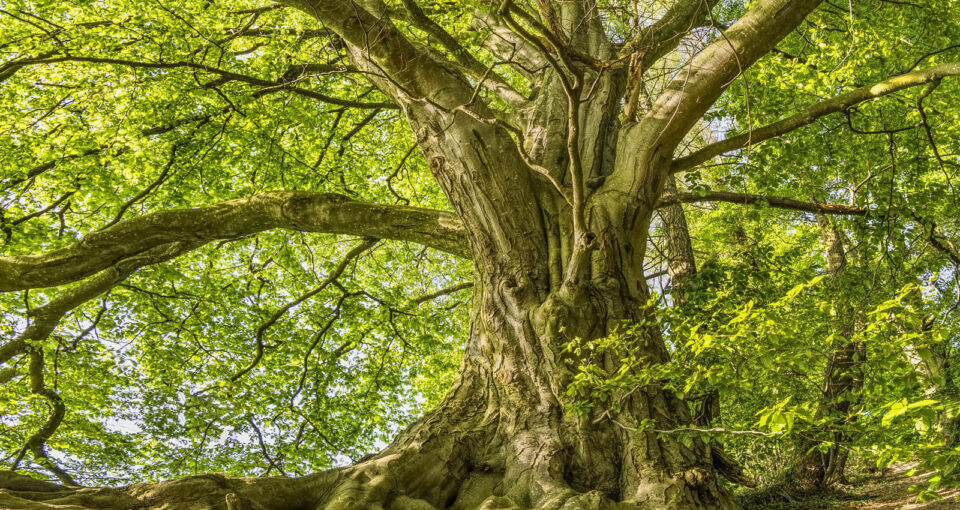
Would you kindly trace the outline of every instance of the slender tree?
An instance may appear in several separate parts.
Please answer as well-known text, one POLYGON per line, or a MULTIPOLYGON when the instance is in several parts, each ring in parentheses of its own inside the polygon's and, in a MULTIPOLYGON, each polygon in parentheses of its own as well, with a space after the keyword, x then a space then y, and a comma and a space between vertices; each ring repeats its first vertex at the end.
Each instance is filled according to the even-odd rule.
MULTIPOLYGON (((863 384, 863 364, 866 354, 866 344, 852 339, 856 326, 854 317, 856 309, 849 304, 841 303, 835 340, 831 348, 822 387, 823 397, 818 406, 814 418, 827 420, 829 443, 824 443, 808 438, 801 446, 806 452, 795 468, 795 474, 800 482, 815 486, 825 486, 835 481, 846 481, 844 472, 849 453, 850 434, 846 426, 856 418, 855 411, 863 384)), ((842 288, 840 281, 849 263, 842 232, 824 214, 817 214, 817 222, 820 228, 828 270, 835 292, 842 288)), ((837 301, 842 303, 845 299, 841 296, 837 301)))
MULTIPOLYGON (((686 216, 680 203, 673 203, 658 209, 666 244, 667 269, 672 285, 672 295, 676 306, 682 308, 689 304, 689 298, 684 291, 696 274, 697 266, 686 216)), ((711 439, 708 442, 712 465, 730 482, 754 488, 757 483, 744 474, 743 468, 726 452, 718 441, 711 439)), ((706 430, 721 423, 721 398, 718 390, 714 389, 694 398, 693 424, 706 430)), ((664 194, 668 197, 679 197, 675 176, 671 174, 664 185, 664 194)))

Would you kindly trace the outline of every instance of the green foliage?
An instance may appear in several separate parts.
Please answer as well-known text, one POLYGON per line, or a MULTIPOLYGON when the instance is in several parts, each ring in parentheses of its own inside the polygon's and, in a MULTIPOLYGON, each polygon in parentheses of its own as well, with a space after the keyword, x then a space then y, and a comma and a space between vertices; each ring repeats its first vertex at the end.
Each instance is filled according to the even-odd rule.
MULTIPOLYGON (((415 298, 471 279, 470 268, 460 260, 409 244, 382 242, 353 262, 339 281, 287 313, 263 334, 267 352, 256 368, 235 382, 228 381, 254 358, 256 332, 276 310, 325 280, 356 241, 317 234, 269 233, 206 247, 163 265, 145 268, 104 296, 72 311, 41 346, 47 361, 46 382, 68 405, 65 420, 48 444, 52 457, 87 484, 118 484, 213 471, 252 475, 278 471, 266 463, 265 454, 289 474, 305 473, 355 460, 387 443, 399 429, 437 402, 450 385, 466 333, 471 291, 460 291, 418 304, 415 298)), ((446 207, 406 127, 396 110, 351 109, 280 91, 256 92, 260 87, 190 68, 157 68, 106 62, 65 62, 32 66, 4 79, 0 88, 0 220, 3 255, 32 254, 63 246, 114 221, 168 208, 198 207, 276 189, 332 192, 374 202, 446 207), (371 167, 390 177, 369 180, 371 167)), ((295 9, 247 10, 263 6, 261 2, 12 2, 6 2, 0 20, 0 46, 6 57, 32 58, 61 50, 75 56, 148 63, 194 62, 234 73, 274 80, 295 65, 338 58, 327 38, 311 35, 323 27, 295 9), (265 35, 230 36, 253 24, 265 35)), ((28 437, 40 428, 50 411, 45 400, 31 394, 25 359, 17 361, 17 375, 0 390, 0 457, 7 468, 28 437)), ((26 312, 52 299, 64 288, 0 294, 0 333, 5 341, 23 329, 26 312)), ((351 77, 334 71, 300 76, 300 86, 346 100, 377 102, 387 98, 351 77)))
MULTIPOLYGON (((566 354, 565 363, 573 375, 564 391, 565 405, 572 412, 587 415, 594 411, 600 413, 608 410, 618 413, 630 395, 657 379, 654 369, 659 365, 651 365, 648 359, 641 354, 649 338, 651 328, 657 326, 652 320, 640 320, 625 325, 607 336, 592 340, 585 340, 578 337, 571 340, 564 345, 562 352, 566 354), (617 368, 610 371, 611 365, 617 368)), ((645 317, 651 317, 655 301, 650 299, 641 315, 645 317)))
MULTIPOLYGON (((669 371, 675 391, 695 398, 712 391, 721 392, 723 429, 777 433, 769 436, 725 434, 726 447, 761 479, 769 481, 803 454, 806 444, 830 449, 840 434, 854 439, 843 447, 856 457, 885 465, 916 460, 936 473, 919 497, 931 497, 936 486, 957 482, 956 420, 960 391, 957 385, 958 303, 956 261, 927 235, 932 221, 956 247, 958 199, 956 194, 960 124, 955 107, 960 91, 955 81, 907 90, 823 118, 776 140, 728 154, 681 176, 686 191, 728 190, 860 205, 872 211, 864 218, 832 218, 845 246, 847 265, 840 278, 827 276, 823 239, 810 216, 780 213, 773 208, 724 206, 686 209, 699 272, 683 289, 686 305, 673 309, 674 288, 662 286, 666 339, 674 356, 669 371), (865 345, 863 389, 846 416, 816 416, 831 347, 848 341, 865 345)), ((957 2, 938 1, 896 6, 874 2, 824 6, 730 87, 700 133, 691 137, 692 150, 710 140, 769 124, 809 105, 900 72, 959 59, 960 26, 941 21, 958 17, 957 2)))

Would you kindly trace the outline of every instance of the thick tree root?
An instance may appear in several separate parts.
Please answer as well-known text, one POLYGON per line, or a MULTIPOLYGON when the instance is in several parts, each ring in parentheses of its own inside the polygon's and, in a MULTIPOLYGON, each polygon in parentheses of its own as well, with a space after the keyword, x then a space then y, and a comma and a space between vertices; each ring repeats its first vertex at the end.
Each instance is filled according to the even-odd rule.
POLYGON ((298 479, 274 477, 268 478, 231 478, 216 474, 207 474, 151 484, 140 483, 118 488, 92 488, 66 487, 5 471, 0 474, 0 508, 23 510, 125 510, 133 509, 184 510, 314 510, 317 497, 316 488, 330 485, 336 478, 336 473, 326 472, 298 479))
MULTIPOLYGON (((563 436, 564 425, 547 418, 555 415, 543 412, 506 414, 504 409, 492 406, 482 390, 484 380, 462 378, 443 403, 410 426, 385 450, 352 466, 338 468, 303 477, 232 478, 213 473, 151 484, 140 483, 118 488, 80 488, 39 481, 9 472, 0 472, 0 508, 29 510, 506 510, 731 510, 736 505, 718 485, 705 444, 689 450, 648 433, 629 433, 613 427, 611 435, 597 435, 588 446, 578 446, 574 438, 584 439, 590 428, 563 436)), ((665 414, 666 399, 655 407, 665 414)))
MULTIPOLYGON (((698 509, 731 508, 728 506, 675 506, 646 502, 617 502, 598 491, 578 492, 562 481, 530 475, 521 477, 510 487, 503 487, 504 473, 473 471, 463 479, 427 479, 408 473, 395 472, 389 461, 380 458, 357 465, 301 478, 230 478, 215 474, 202 475, 153 484, 139 484, 118 488, 69 488, 7 472, 0 472, 0 507, 22 510, 325 510, 604 510, 698 509), (429 494, 449 494, 447 501, 439 502, 421 498, 417 492, 429 494)), ((677 481, 682 485, 690 481, 677 481)))
POLYGON ((213 473, 152 484, 140 483, 118 488, 89 488, 67 487, 7 472, 0 472, 0 507, 26 510, 400 510, 727 510, 736 507, 727 494, 717 488, 714 472, 695 467, 673 475, 646 465, 640 483, 628 493, 572 488, 590 477, 572 475, 568 470, 567 450, 545 431, 518 433, 510 442, 496 432, 502 429, 487 419, 460 421, 451 417, 479 416, 462 406, 442 406, 412 426, 384 451, 355 465, 323 472, 301 478, 232 478, 213 473))

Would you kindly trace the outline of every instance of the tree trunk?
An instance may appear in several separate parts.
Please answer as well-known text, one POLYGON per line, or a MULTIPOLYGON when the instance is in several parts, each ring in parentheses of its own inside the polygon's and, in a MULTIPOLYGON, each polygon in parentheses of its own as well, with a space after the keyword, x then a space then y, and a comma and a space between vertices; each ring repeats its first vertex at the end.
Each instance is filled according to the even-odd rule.
MULTIPOLYGON (((943 402, 958 401, 958 391, 954 376, 955 370, 955 358, 954 349, 947 340, 942 341, 920 348, 913 345, 906 346, 904 350, 905 358, 913 368, 919 382, 924 388, 924 392, 927 397, 943 402)), ((937 415, 938 427, 940 431, 940 437, 946 447, 954 447, 960 444, 960 415, 956 411, 950 412, 942 409, 937 415)), ((920 324, 920 333, 928 333, 934 326, 937 317, 932 315, 920 324)), ((904 327, 897 326, 902 335, 910 333, 904 327)))
MULTIPOLYGON (((866 355, 865 343, 850 340, 855 326, 851 306, 841 305, 839 334, 831 348, 830 358, 824 375, 822 395, 814 419, 829 418, 827 429, 837 428, 828 432, 831 445, 821 449, 822 440, 811 439, 801 442, 801 451, 806 452, 793 470, 801 486, 812 487, 826 486, 836 481, 844 482, 850 434, 842 428, 856 418, 850 411, 859 400, 863 381, 862 364, 866 355)), ((820 227, 831 280, 835 282, 842 276, 848 263, 841 233, 824 214, 817 214, 817 220, 820 227)))
MULTIPOLYGON (((52 488, 58 503, 94 508, 343 509, 399 510, 460 509, 725 509, 737 506, 718 483, 709 446, 697 439, 685 445, 672 435, 637 429, 652 419, 657 429, 674 429, 693 423, 685 401, 654 383, 626 390, 618 409, 594 409, 587 416, 568 411, 566 389, 576 374, 579 358, 564 347, 573 340, 588 341, 623 331, 623 326, 646 320, 648 292, 642 270, 650 222, 680 142, 729 84, 802 21, 820 0, 766 0, 758 2, 693 59, 643 116, 620 118, 627 77, 625 68, 594 65, 589 62, 619 60, 596 11, 583 2, 540 2, 548 41, 523 36, 525 23, 536 25, 510 2, 498 2, 498 14, 515 34, 502 34, 523 46, 550 44, 534 50, 552 65, 529 69, 537 96, 504 120, 479 98, 477 82, 411 40, 390 21, 385 3, 369 0, 287 0, 337 34, 355 66, 400 107, 439 186, 467 231, 473 255, 476 287, 471 330, 458 380, 440 405, 410 426, 387 449, 355 465, 298 479, 231 479, 210 475, 112 490, 52 488)), ((640 64, 651 64, 677 46, 690 28, 706 23, 711 2, 679 2, 664 19, 627 46, 640 64)), ((668 353, 657 329, 645 326, 624 340, 632 351, 604 354, 602 370, 615 375, 624 356, 642 358, 647 365, 667 361, 668 353)), ((0 503, 22 508, 53 508, 31 492, 0 492, 0 503)), ((523 58, 528 52, 512 53, 503 59, 523 58)), ((486 70, 478 78, 496 81, 486 70)))
MULTIPOLYGON (((663 223, 666 242, 668 269, 673 290, 671 294, 675 305, 681 307, 686 306, 689 300, 684 291, 686 286, 691 278, 696 277, 697 267, 685 214, 681 205, 678 203, 669 205, 660 209, 659 213, 663 223)), ((699 403, 694 415, 694 421, 697 426, 710 428, 714 421, 720 419, 720 399, 718 391, 713 390, 697 399, 699 403)), ((675 176, 670 175, 665 182, 664 189, 665 194, 674 194, 678 193, 675 176)))
MULTIPOLYGON (((689 297, 685 292, 685 287, 689 285, 690 279, 696 276, 697 268, 688 226, 683 207, 677 203, 659 209, 666 240, 668 271, 673 289, 672 293, 675 306, 683 307, 689 305, 689 297)), ((756 487, 756 482, 744 474, 743 467, 725 451, 719 441, 710 438, 709 443, 712 464, 716 470, 731 482, 749 487, 756 487)), ((720 423, 721 417, 720 392, 714 389, 692 399, 695 407, 693 414, 694 424, 702 428, 710 428, 720 423)), ((671 175, 665 180, 664 193, 668 195, 678 193, 675 176, 671 175)))
MULTIPOLYGON (((709 447, 698 440, 687 446, 668 435, 636 430, 642 420, 653 419, 658 429, 672 429, 693 423, 686 402, 655 384, 633 389, 618 412, 600 408, 585 416, 567 411, 564 394, 579 360, 563 347, 573 339, 595 340, 641 318, 648 293, 642 271, 646 236, 655 200, 627 203, 595 196, 587 213, 594 236, 581 273, 570 279, 576 245, 567 234, 573 230, 570 206, 540 182, 531 183, 530 173, 523 165, 494 127, 470 120, 419 141, 439 183, 469 230, 475 255, 477 289, 460 377, 440 405, 409 427, 387 449, 353 466, 303 478, 234 480, 208 474, 155 485, 136 485, 120 489, 66 489, 53 493, 82 508, 124 508, 136 503, 156 508, 465 509, 486 508, 571 509, 628 508, 673 509, 716 509, 736 506, 716 478, 709 447), (480 189, 470 185, 491 175, 503 180, 480 189)), ((668 354, 656 328, 645 328, 635 343, 639 352, 607 354, 604 368, 614 373, 622 355, 642 356, 649 363, 665 362, 668 354)), ((19 508, 50 508, 44 502, 26 503, 30 493, 7 491, 0 503, 19 508)), ((446 123, 445 115, 423 116, 417 107, 407 111, 415 132, 422 132, 425 123, 446 123)), ((601 176, 606 170, 599 163, 590 171, 601 176)))
MULTIPOLYGON (((716 481, 708 447, 697 440, 688 447, 669 437, 634 430, 643 419, 654 419, 658 428, 671 429, 692 423, 686 404, 676 396, 653 385, 635 390, 617 414, 583 416, 566 411, 563 393, 573 374, 569 365, 577 361, 562 347, 573 338, 594 339, 610 333, 624 321, 636 321, 647 292, 641 281, 622 279, 627 270, 594 274, 594 278, 575 289, 563 288, 544 292, 536 277, 517 271, 517 259, 493 255, 478 258, 478 281, 471 330, 458 380, 439 406, 409 427, 387 449, 357 465, 299 479, 272 478, 241 480, 205 475, 154 485, 141 484, 119 489, 58 489, 52 492, 0 492, 0 505, 16 508, 48 508, 55 502, 68 502, 83 508, 125 508, 135 504, 155 508, 265 508, 344 509, 348 508, 425 509, 459 508, 584 509, 614 508, 613 502, 623 502, 620 508, 703 509, 731 508, 735 506, 716 481), (43 503, 26 500, 54 497, 43 503)), ((657 331, 650 329, 640 344, 650 363, 666 360, 666 352, 657 331)), ((606 229, 607 238, 600 246, 615 246, 613 233, 606 229)), ((618 362, 611 354, 607 367, 615 371, 618 362)), ((643 249, 629 262, 640 266, 643 249)), ((16 484, 0 482, 9 489, 16 484)))

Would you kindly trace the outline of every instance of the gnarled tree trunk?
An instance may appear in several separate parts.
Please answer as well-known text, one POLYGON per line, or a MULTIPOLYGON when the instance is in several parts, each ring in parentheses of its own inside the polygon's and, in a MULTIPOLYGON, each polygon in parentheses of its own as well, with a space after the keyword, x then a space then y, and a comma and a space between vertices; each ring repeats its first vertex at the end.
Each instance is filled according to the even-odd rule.
MULTIPOLYGON (((502 81, 485 73, 474 81, 406 38, 390 20, 386 6, 374 0, 290 0, 341 38, 355 65, 399 105, 438 184, 465 228, 475 265, 476 287, 471 329, 459 378, 442 403, 408 428, 387 449, 355 465, 299 479, 230 479, 208 475, 159 484, 107 490, 43 487, 39 493, 19 490, 0 495, 0 504, 40 509, 59 501, 83 507, 368 509, 724 509, 736 506, 716 477, 709 446, 695 439, 688 447, 671 437, 637 429, 643 420, 653 419, 658 429, 672 429, 693 423, 685 401, 654 384, 632 391, 619 410, 596 410, 591 416, 568 412, 564 395, 579 361, 563 347, 573 339, 596 340, 641 319, 648 294, 642 269, 648 229, 681 140, 733 80, 802 21, 820 0, 760 0, 726 31, 724 37, 707 46, 642 115, 620 117, 623 96, 643 68, 674 48, 691 27, 705 25, 712 2, 680 1, 659 21, 617 51, 607 39, 598 15, 582 2, 543 2, 545 27, 508 1, 499 4, 495 17, 511 30, 501 33, 516 50, 510 58, 546 59, 529 67, 539 93, 506 119, 479 100, 477 89, 487 85, 509 102, 519 100, 502 81), (631 57, 637 66, 619 66, 631 57), (541 35, 524 34, 532 25, 541 35)), ((651 328, 636 331, 635 355, 654 365, 669 356, 658 331, 651 328)), ((609 354, 604 368, 613 372, 621 366, 617 357, 609 354)), ((404 2, 416 20, 415 3, 404 2)))

